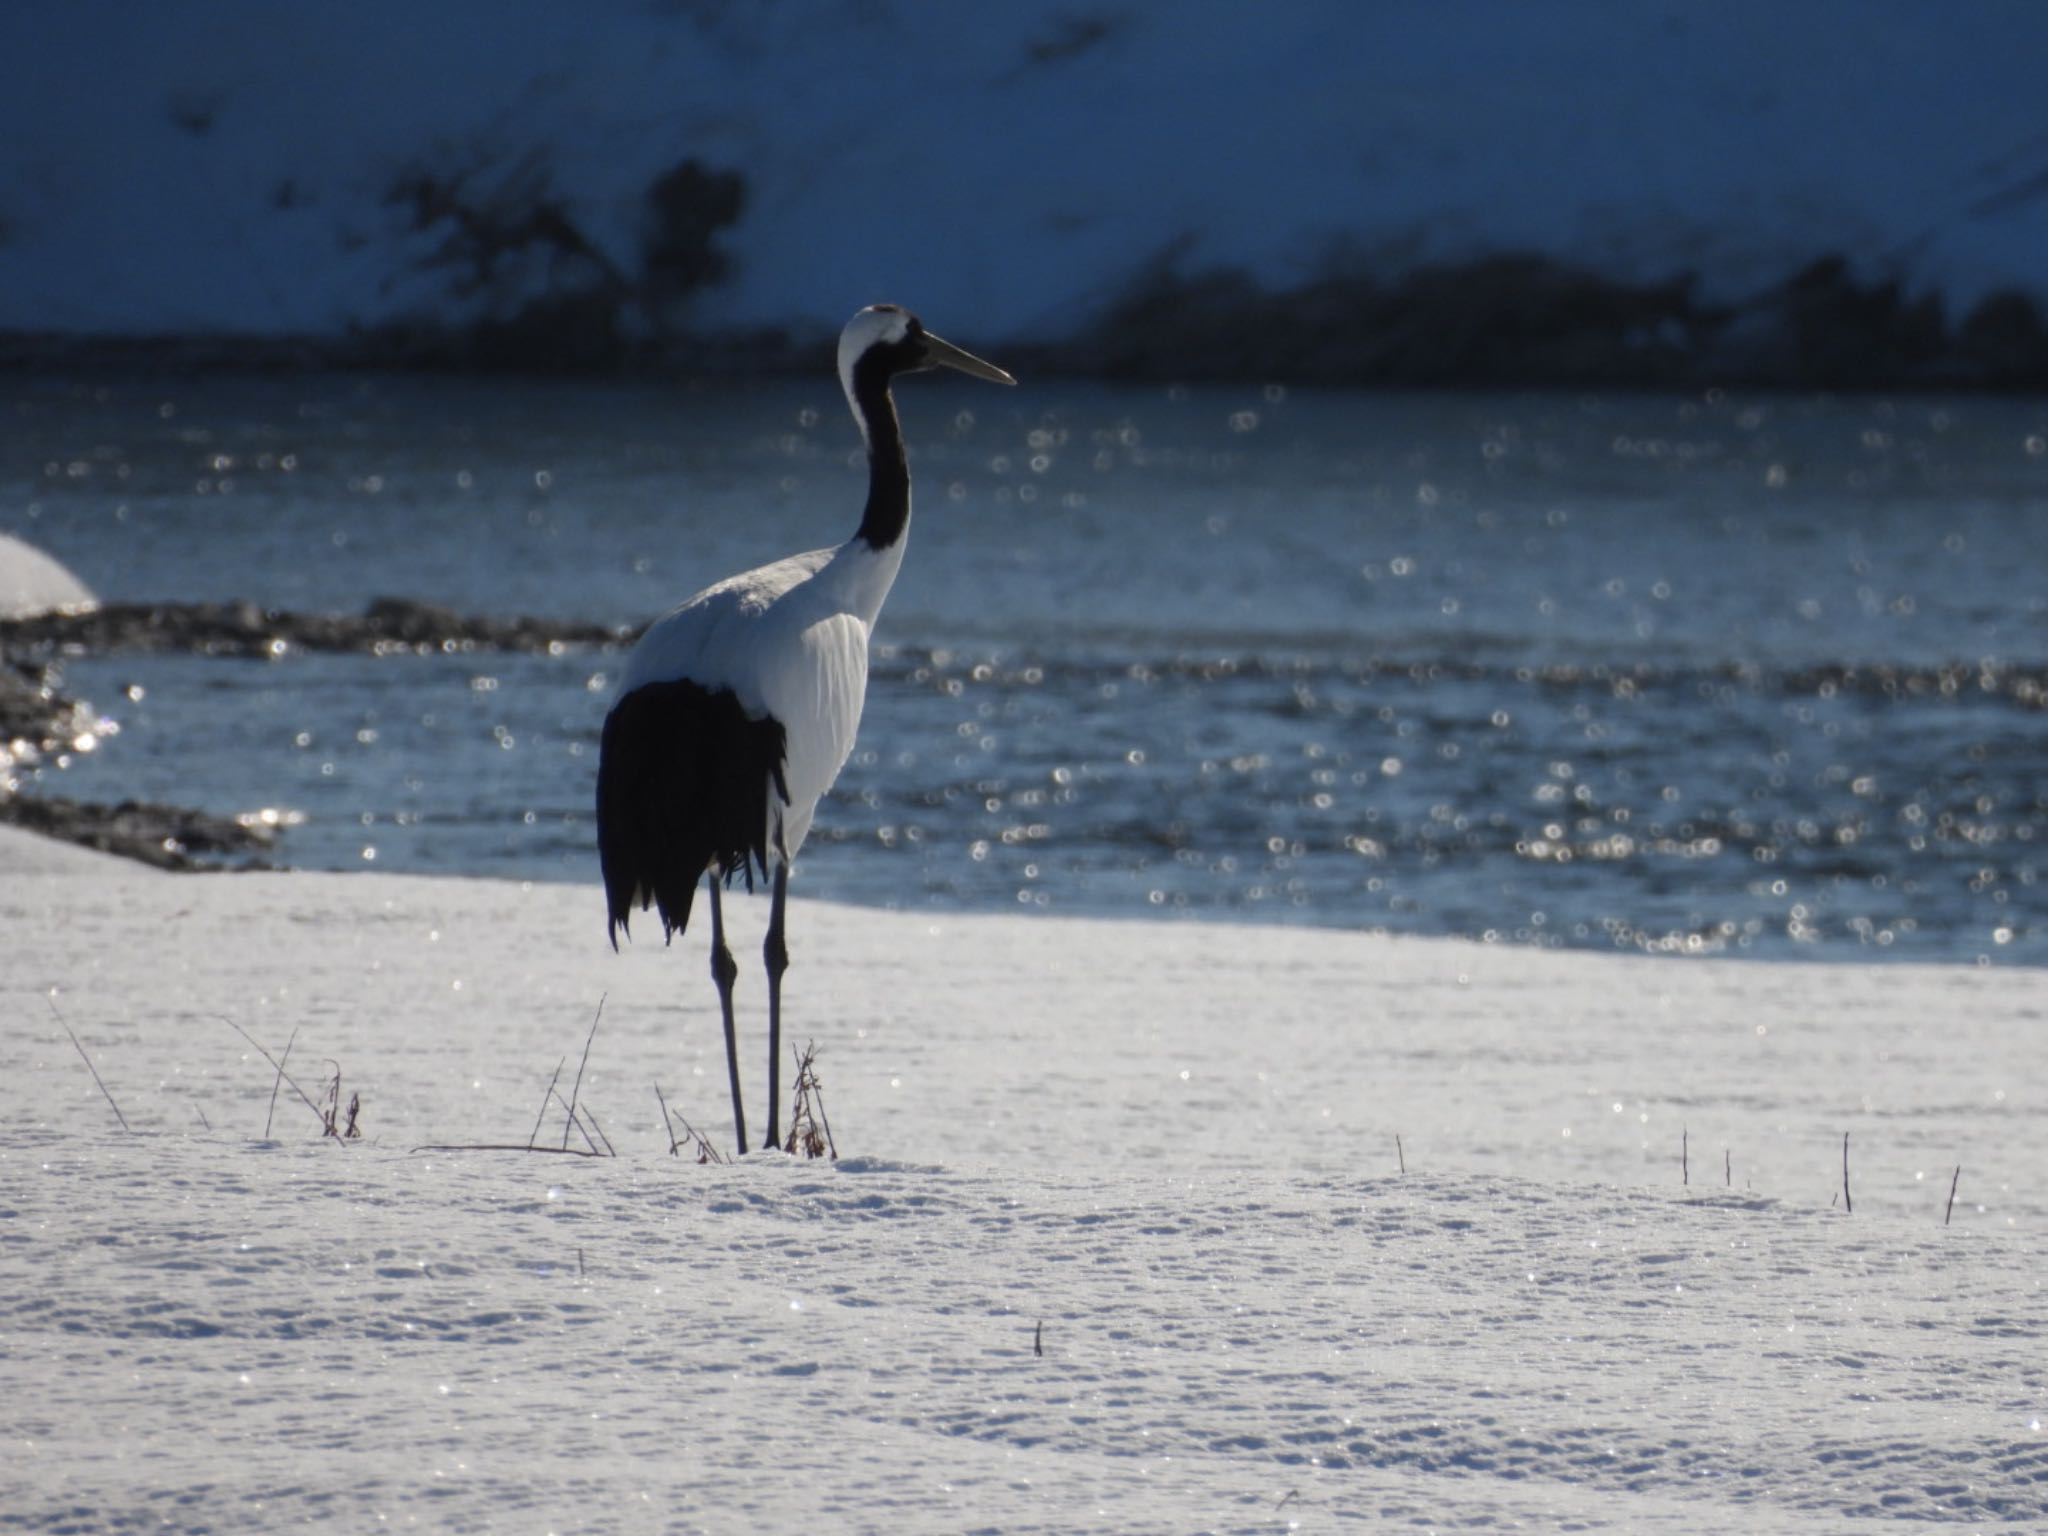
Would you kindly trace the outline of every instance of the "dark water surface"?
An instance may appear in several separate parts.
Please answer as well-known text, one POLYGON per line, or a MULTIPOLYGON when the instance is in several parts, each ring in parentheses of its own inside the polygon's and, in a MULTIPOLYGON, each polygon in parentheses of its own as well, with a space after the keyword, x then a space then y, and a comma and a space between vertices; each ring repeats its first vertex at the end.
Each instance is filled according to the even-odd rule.
MULTIPOLYGON (((1254 388, 1172 391, 1029 382, 1015 393, 918 378, 901 389, 920 509, 904 574, 883 617, 861 746, 804 851, 802 889, 873 904, 1103 913, 1192 912, 1605 948, 2048 964, 2048 404, 2026 400, 1327 395, 1254 388)), ((831 381, 728 389, 314 376, 94 385, 7 383, 0 527, 49 548, 106 598, 245 598, 284 608, 352 608, 389 593, 485 612, 639 621, 731 570, 850 534, 863 492, 856 434, 831 381)), ((595 740, 622 657, 588 651, 551 657, 78 658, 65 680, 122 726, 100 750, 41 776, 47 791, 292 814, 282 856, 297 864, 591 880, 595 740)))

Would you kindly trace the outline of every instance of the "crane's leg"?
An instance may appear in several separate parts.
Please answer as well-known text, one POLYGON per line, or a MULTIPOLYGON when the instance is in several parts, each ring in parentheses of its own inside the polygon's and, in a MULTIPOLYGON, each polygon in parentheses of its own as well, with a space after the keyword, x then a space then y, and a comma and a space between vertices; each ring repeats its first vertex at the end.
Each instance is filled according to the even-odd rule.
POLYGON ((733 991, 737 968, 726 942, 723 923, 719 868, 714 864, 707 874, 712 927, 711 971, 719 993, 726 1049, 737 1147, 742 1156, 747 1150, 747 1139, 737 1054, 733 991))
POLYGON ((779 1073, 781 981, 789 963, 785 940, 785 909, 788 874, 788 862, 778 862, 774 875, 770 919, 764 944, 764 956, 768 979, 769 1034, 768 1124, 764 1150, 779 1146, 779 1073))

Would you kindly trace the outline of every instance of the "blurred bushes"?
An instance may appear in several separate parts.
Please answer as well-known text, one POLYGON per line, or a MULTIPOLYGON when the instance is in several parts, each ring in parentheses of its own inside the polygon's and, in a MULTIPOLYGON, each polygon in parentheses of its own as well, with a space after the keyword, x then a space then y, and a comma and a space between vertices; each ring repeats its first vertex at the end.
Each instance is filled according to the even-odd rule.
POLYGON ((727 276, 730 258, 715 243, 719 232, 737 222, 746 204, 743 177, 685 157, 646 189, 638 257, 628 265, 605 250, 579 226, 570 199, 556 191, 546 155, 535 151, 508 162, 474 151, 432 167, 415 164, 393 179, 384 203, 400 213, 419 249, 413 272, 438 278, 464 318, 454 320, 423 306, 412 318, 378 328, 361 338, 358 351, 388 363, 533 371, 599 371, 616 369, 687 342, 689 310, 697 293, 727 276))
POLYGON ((1845 257, 1816 260, 1784 282, 1739 302, 1708 303, 1690 273, 1648 284, 1616 280, 1542 256, 1512 254, 1427 266, 1385 279, 1360 268, 1332 271, 1290 290, 1262 289, 1240 270, 1183 271, 1171 250, 1105 306, 1102 319, 1081 336, 1003 349, 1018 365, 1132 380, 1275 380, 1335 386, 1482 387, 1694 386, 1715 383, 1798 388, 2048 388, 2048 329, 2034 300, 2014 290, 1991 294, 1953 325, 1937 296, 1908 294, 1896 280, 1860 281, 1845 257))

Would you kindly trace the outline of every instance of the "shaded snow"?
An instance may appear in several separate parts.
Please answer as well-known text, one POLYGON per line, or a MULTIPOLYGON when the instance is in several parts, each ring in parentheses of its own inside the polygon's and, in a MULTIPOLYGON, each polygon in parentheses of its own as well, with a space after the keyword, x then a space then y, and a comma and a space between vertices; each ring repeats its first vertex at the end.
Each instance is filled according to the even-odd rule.
MULTIPOLYGON (((16 1106, 0 1155, 6 1380, 16 1396, 0 1523, 27 1529, 270 1529, 314 1517, 449 1529, 1267 1530, 1528 1524, 1594 1529, 1809 1531, 1912 1517, 1992 1526, 2048 1517, 2042 1230, 2037 977, 1947 968, 1671 963, 1261 928, 915 916, 793 902, 789 1005, 798 1039, 816 1035, 841 1162, 703 1166, 667 1157, 651 1084, 722 1142, 723 1062, 698 939, 610 955, 591 888, 330 875, 177 878, 70 854, 21 869, 19 835, 0 833, 0 1071, 16 1106), (616 1160, 411 1150, 423 1142, 525 1140, 555 1060, 576 1053, 599 995, 609 995, 581 1095, 623 1154, 616 1160), (324 1146, 289 1099, 262 1142, 273 1073, 218 1016, 233 1017, 317 1082, 332 1057, 364 1101, 365 1144, 324 1146), (138 1133, 123 1136, 44 1000, 52 990, 138 1133), (1853 1132, 1854 1215, 1832 1209, 1843 1130, 1853 1132), (1953 1163, 1965 1165, 1954 1225, 1940 1219, 1953 1163), (1693 1186, 1679 1183, 1679 1129, 1691 1131, 1693 1186)), ((762 903, 735 906, 748 1082, 759 1079, 759 987, 749 965, 762 903)))
MULTIPOLYGON (((415 231, 389 194, 407 171, 542 188, 605 259, 630 272, 646 237, 646 188, 685 157, 745 177, 745 214, 722 238, 735 272, 706 313, 720 323, 831 330, 854 307, 886 295, 982 338, 1066 336, 1168 247, 1286 285, 1342 250, 1387 269, 1502 250, 1531 251, 1636 280, 1699 270, 1713 294, 1738 297, 1832 251, 1965 304, 2000 284, 2037 289, 2048 214, 2048 112, 2036 79, 2048 14, 2018 2, 1942 8, 1907 0, 1560 9, 1495 2, 1430 10, 1324 1, 1286 10, 1160 0, 1095 9, 1042 0, 996 9, 808 1, 770 6, 610 4, 572 10, 536 3, 279 8, 246 0, 139 8, 97 1, 11 9, 0 23, 0 330, 331 334, 428 310, 455 321, 494 302, 431 260, 446 231, 415 231)), ((530 252, 493 276, 500 297, 546 285, 549 265, 530 252)))

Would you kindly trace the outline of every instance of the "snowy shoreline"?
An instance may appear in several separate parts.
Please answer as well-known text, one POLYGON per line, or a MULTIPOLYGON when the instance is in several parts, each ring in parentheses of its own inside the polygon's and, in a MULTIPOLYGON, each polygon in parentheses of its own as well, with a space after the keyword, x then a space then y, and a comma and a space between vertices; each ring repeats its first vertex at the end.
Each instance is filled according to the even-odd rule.
MULTIPOLYGON (((841 1163, 756 1154, 727 1167, 670 1159, 653 1085, 723 1149, 724 1062, 698 936, 607 951, 597 888, 358 874, 170 875, 0 828, 0 1073, 15 1109, 0 1155, 14 1241, 0 1250, 5 1383, 24 1406, 0 1496, 13 1522, 268 1529, 335 1507, 464 1530, 535 1518, 588 1530, 773 1528, 1074 1530, 1323 1528, 1353 1519, 1579 1522, 1581 1529, 1853 1529, 1864 1519, 2043 1517, 2042 1330, 2038 976, 1984 969, 1657 961, 1279 928, 887 913, 793 900, 788 1005, 796 1042, 815 1038, 841 1163), (618 1158, 420 1152, 422 1144, 525 1142, 556 1061, 574 1068, 600 998, 604 1013, 579 1090, 618 1158), (363 1142, 336 1147, 286 1091, 265 1141, 274 1074, 229 1019, 318 1086, 333 1069, 362 1103, 363 1142), (1836 1209, 1843 1132, 1852 1133, 1854 1215, 1836 1209), (74 1030, 133 1132, 119 1126, 64 1030, 74 1030), (1952 1225, 1942 1208, 1955 1164, 1964 1168, 1952 1225)), ((733 907, 747 1081, 759 1093, 758 900, 733 907)))
MULTIPOLYGON (((1398 1132, 1412 1163, 1533 1176, 1659 1183, 1677 1179, 1681 1129, 1690 1127, 1695 1185, 1720 1185, 1722 1146, 1730 1148, 1738 1189, 1822 1205, 1836 1192, 1840 1133, 1869 1135, 1863 1202, 1904 1213, 1924 1204, 1933 1168, 1964 1162, 2001 1223, 2039 1221, 2048 1195, 2020 1178, 2021 1122, 2042 1113, 2022 1095, 2039 1007, 2037 973, 1959 966, 1660 959, 1266 925, 880 911, 793 898, 791 1016, 795 1037, 818 1039, 849 1151, 919 1160, 1069 1160, 1079 1146, 1191 1166, 1238 1160, 1240 1146, 1202 1153, 1173 1130, 1181 1116, 1228 1115, 1292 1167, 1392 1168, 1398 1132)), ((291 1019, 307 1031, 303 1047, 353 1059, 347 1035, 398 1028, 415 1042, 386 1067, 379 1122, 399 1138, 455 1140, 487 1130, 469 1085, 484 1052, 514 1073, 581 1041, 600 998, 608 1000, 593 1071, 641 1082, 630 1122, 658 1123, 648 1083, 684 1060, 701 1096, 669 1095, 698 1125, 725 1123, 724 1061, 698 934, 607 950, 596 886, 317 872, 174 875, 0 827, 11 991, 147 1026, 150 1019, 291 1019), (446 1074, 416 1071, 416 1051, 457 1053, 462 1066, 446 1074)), ((742 900, 734 915, 736 953, 750 960, 766 904, 742 900)), ((743 1034, 760 989, 742 965, 743 1034)), ((162 1123, 186 1129, 167 1078, 162 1123)))

